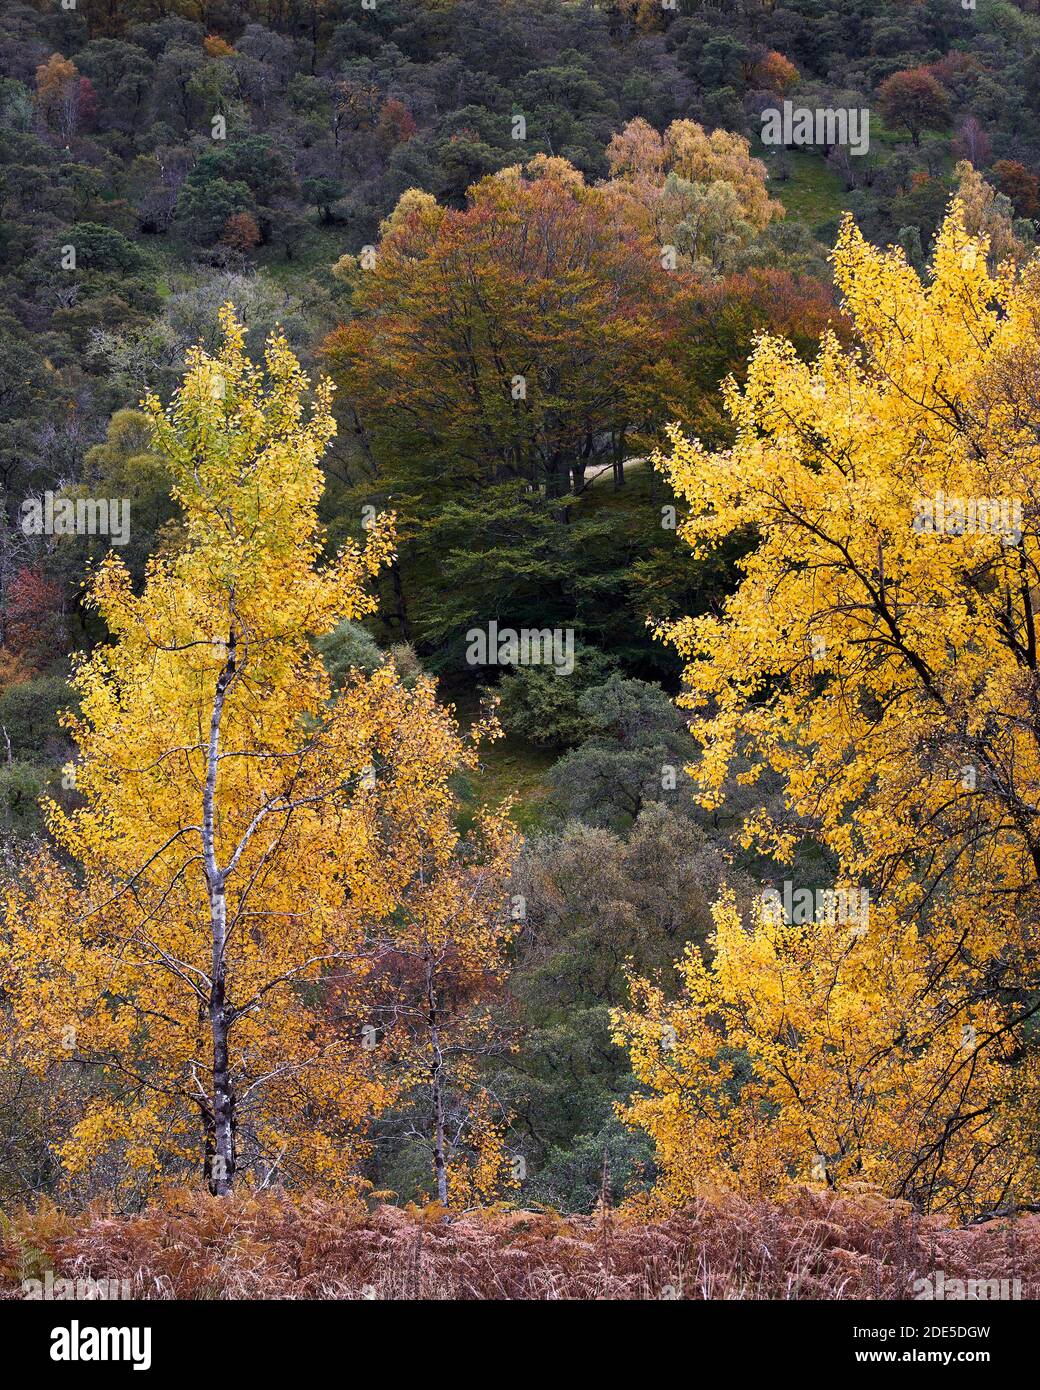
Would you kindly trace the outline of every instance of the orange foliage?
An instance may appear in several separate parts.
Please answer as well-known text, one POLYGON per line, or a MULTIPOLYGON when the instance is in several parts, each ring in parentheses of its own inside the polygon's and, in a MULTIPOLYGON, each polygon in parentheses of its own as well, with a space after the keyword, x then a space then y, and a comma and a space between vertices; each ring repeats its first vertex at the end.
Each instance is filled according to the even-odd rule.
POLYGON ((446 1221, 439 1205, 403 1210, 306 1195, 294 1203, 277 1194, 216 1199, 198 1192, 173 1194, 134 1217, 116 1216, 95 1207, 72 1220, 48 1205, 34 1214, 16 1213, 0 1246, 0 1298, 18 1298, 28 1261, 34 1275, 52 1264, 56 1278, 128 1279, 133 1298, 356 1299, 717 1299, 721 1298, 894 1299, 913 1297, 915 1281, 938 1269, 950 1280, 1020 1279, 1022 1298, 1035 1298, 1040 1290, 1040 1218, 1033 1216, 954 1230, 935 1218, 916 1218, 904 1204, 862 1197, 852 1202, 805 1189, 783 1206, 729 1197, 702 1201, 650 1223, 625 1213, 563 1217, 551 1211, 489 1209, 446 1221))

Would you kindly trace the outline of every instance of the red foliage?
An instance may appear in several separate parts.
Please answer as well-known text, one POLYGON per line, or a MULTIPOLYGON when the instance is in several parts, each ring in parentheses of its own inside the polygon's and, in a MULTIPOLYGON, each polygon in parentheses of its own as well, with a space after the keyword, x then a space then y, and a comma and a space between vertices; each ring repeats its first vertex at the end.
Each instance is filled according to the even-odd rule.
POLYGON ((953 1230, 937 1218, 916 1216, 906 1204, 864 1197, 854 1201, 805 1190, 782 1206, 723 1196, 648 1222, 605 1210, 589 1217, 564 1217, 550 1211, 473 1211, 449 1221, 437 1205, 422 1211, 303 1196, 294 1201, 276 1193, 220 1199, 196 1192, 176 1194, 135 1217, 108 1215, 94 1209, 69 1219, 44 1206, 36 1216, 15 1215, 0 1252, 0 1296, 18 1297, 25 1253, 42 1251, 58 1277, 129 1280, 133 1297, 153 1298, 639 1299, 684 1298, 900 1299, 914 1296, 914 1282, 942 1269, 946 1280, 1019 1279, 1024 1300, 1040 1293, 1040 1217, 1028 1216, 953 1230))
POLYGON ((757 63, 752 71, 752 81, 758 87, 784 96, 794 84, 798 82, 800 75, 796 66, 783 53, 773 50, 757 63))
POLYGON ((84 76, 80 76, 78 84, 78 116, 80 125, 91 125, 98 112, 99 103, 96 91, 90 79, 84 76))
POLYGON ((765 331, 790 338, 799 347, 811 348, 816 345, 829 326, 847 341, 851 334, 851 325, 835 304, 828 287, 811 277, 795 275, 785 270, 753 268, 727 277, 720 284, 705 287, 705 306, 709 316, 717 320, 718 315, 744 319, 750 331, 747 338, 748 348, 755 332, 765 331))
POLYGON ((998 160, 993 166, 992 171, 997 188, 1011 200, 1018 216, 1026 218, 1035 218, 1040 212, 1040 177, 1030 172, 1021 162, 1012 160, 998 160))
POLYGON ((223 227, 220 238, 221 243, 243 253, 250 251, 262 241, 261 231, 255 219, 247 212, 239 212, 230 216, 223 227))
POLYGON ((883 119, 889 126, 906 128, 914 144, 918 146, 922 130, 940 128, 947 124, 950 114, 946 90, 929 67, 923 66, 894 72, 880 84, 877 94, 877 103, 883 119))
POLYGON ((36 667, 44 665, 62 650, 65 635, 64 630, 62 592, 60 584, 46 576, 40 566, 28 566, 17 571, 10 583, 7 596, 7 613, 5 643, 11 651, 36 667))
POLYGON ((396 99, 390 99, 381 108, 375 130, 375 142, 382 157, 387 157, 395 147, 408 141, 413 137, 417 129, 416 122, 404 104, 396 99))
POLYGON ((824 332, 830 327, 844 343, 851 339, 851 325, 835 304, 829 288, 812 278, 776 269, 753 268, 714 283, 699 284, 689 326, 693 345, 689 355, 688 373, 699 389, 693 429, 696 434, 721 446, 729 436, 730 424, 722 412, 718 393, 719 383, 732 373, 741 380, 756 337, 764 332, 789 338, 803 357, 813 357, 824 332))
POLYGON ((493 438, 499 461, 482 463, 490 477, 508 476, 519 460, 562 459, 580 449, 592 429, 596 434, 647 419, 675 419, 682 409, 687 386, 675 362, 687 328, 688 276, 661 273, 660 248, 649 236, 620 225, 604 191, 586 187, 578 173, 562 161, 540 158, 531 162, 524 177, 489 177, 470 188, 465 210, 403 206, 381 242, 376 263, 357 283, 352 320, 329 336, 321 350, 346 398, 371 432, 386 430, 398 444, 414 430, 462 460, 493 438), (552 409, 519 412, 503 390, 502 362, 533 363, 527 385, 531 401, 552 401, 552 409), (547 435, 532 448, 530 429, 544 429, 547 435))

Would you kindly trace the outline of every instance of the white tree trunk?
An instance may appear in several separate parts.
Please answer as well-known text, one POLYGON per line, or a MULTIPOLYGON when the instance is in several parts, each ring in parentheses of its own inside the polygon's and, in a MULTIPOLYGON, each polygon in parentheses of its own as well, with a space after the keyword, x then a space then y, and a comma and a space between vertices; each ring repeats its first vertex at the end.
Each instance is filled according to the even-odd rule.
POLYGON ((213 1195, 225 1196, 232 1188, 236 1164, 235 1133, 235 1097, 229 1062, 228 1034, 231 1015, 226 995, 226 941, 227 919, 225 883, 226 875, 218 865, 215 840, 215 806, 220 726, 227 692, 237 671, 235 635, 232 631, 228 644, 227 660, 218 678, 211 716, 207 771, 203 807, 203 846, 209 901, 212 944, 212 967, 209 1009, 212 1050, 212 1097, 213 1151, 210 1157, 211 1170, 207 1176, 213 1195))

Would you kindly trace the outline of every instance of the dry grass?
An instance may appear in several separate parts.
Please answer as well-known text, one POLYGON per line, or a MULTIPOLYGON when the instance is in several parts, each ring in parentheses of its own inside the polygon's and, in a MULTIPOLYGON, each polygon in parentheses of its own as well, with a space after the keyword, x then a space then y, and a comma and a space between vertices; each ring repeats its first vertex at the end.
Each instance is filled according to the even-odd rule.
POLYGON ((1021 1279, 1023 1299, 1040 1293, 1040 1218, 1029 1216, 957 1230, 915 1215, 901 1204, 863 1198, 851 1202, 807 1191, 781 1206, 723 1196, 649 1222, 607 1212, 591 1217, 565 1217, 549 1212, 488 1210, 445 1221, 439 1210, 416 1211, 273 1194, 222 1201, 195 1192, 174 1194, 138 1216, 117 1216, 93 1210, 71 1218, 46 1205, 6 1221, 0 1252, 0 1297, 20 1297, 20 1281, 53 1267, 56 1277, 130 1280, 132 1296, 159 1299, 662 1299, 894 1299, 912 1297, 914 1280, 943 1269, 946 1279, 1021 1279))

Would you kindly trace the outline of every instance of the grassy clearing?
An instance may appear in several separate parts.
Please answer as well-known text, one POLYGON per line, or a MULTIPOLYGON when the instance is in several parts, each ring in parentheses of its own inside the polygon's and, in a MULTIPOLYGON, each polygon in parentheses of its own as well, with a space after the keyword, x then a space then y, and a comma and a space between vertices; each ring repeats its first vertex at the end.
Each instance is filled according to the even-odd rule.
POLYGON ((770 194, 784 204, 788 217, 803 221, 813 229, 840 217, 845 205, 845 192, 841 178, 832 170, 818 154, 792 150, 788 152, 789 177, 784 181, 777 172, 778 160, 776 152, 772 151, 766 154, 765 161, 769 170, 770 194))
POLYGON ((511 796, 514 801, 512 817, 521 830, 529 832, 539 829, 545 822, 549 792, 548 773, 556 759, 554 753, 511 735, 507 736, 488 746, 482 754, 480 771, 474 782, 474 789, 480 803, 494 806, 511 796))
POLYGON ((337 260, 349 249, 344 228, 312 221, 308 236, 290 260, 286 258, 283 250, 275 244, 270 243, 257 249, 252 259, 264 274, 283 288, 299 292, 301 284, 312 277, 320 277, 328 273, 337 260))
MULTIPOLYGON (((493 743, 485 744, 481 751, 480 766, 476 775, 468 779, 468 799, 474 805, 498 806, 508 797, 513 797, 512 819, 525 834, 539 829, 545 822, 549 792, 548 773, 558 755, 553 751, 538 747, 515 735, 506 734, 493 743)), ((480 715, 479 693, 468 688, 457 691, 442 690, 442 699, 453 706, 461 728, 469 729, 480 715)))

